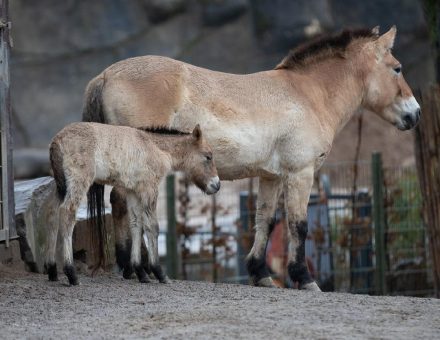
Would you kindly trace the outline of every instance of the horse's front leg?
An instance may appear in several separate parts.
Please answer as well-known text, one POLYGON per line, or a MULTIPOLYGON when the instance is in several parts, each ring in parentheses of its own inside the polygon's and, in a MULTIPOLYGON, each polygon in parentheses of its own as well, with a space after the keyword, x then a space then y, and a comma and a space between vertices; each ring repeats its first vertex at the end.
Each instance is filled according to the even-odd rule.
POLYGON ((130 261, 132 242, 130 231, 126 198, 127 192, 125 188, 114 187, 110 195, 110 202, 112 206, 112 216, 115 238, 115 254, 117 265, 123 272, 123 278, 128 279, 132 278, 133 270, 130 261))
POLYGON ((299 289, 311 290, 316 291, 320 291, 320 289, 311 276, 305 261, 305 243, 308 231, 307 210, 311 189, 313 184, 314 168, 308 167, 299 172, 286 174, 283 179, 284 187, 285 207, 286 211, 290 245, 289 249, 288 272, 291 279, 294 283, 298 282, 299 289))
POLYGON ((277 203, 281 190, 281 180, 278 178, 272 179, 260 178, 258 195, 257 200, 257 205, 255 231, 256 229, 254 244, 247 258, 247 267, 252 284, 256 286, 275 287, 267 269, 266 260, 266 249, 269 237, 274 227, 275 222, 274 215, 277 203))

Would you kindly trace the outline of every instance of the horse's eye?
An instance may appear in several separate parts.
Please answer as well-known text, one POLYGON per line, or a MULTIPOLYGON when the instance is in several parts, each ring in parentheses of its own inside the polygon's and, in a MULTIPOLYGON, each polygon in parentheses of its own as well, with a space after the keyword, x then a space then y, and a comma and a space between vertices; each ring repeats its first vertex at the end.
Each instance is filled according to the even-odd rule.
POLYGON ((207 155, 206 158, 207 161, 211 161, 212 160, 212 156, 211 155, 207 155))
POLYGON ((395 67, 394 70, 398 75, 401 71, 401 66, 397 66, 399 67, 395 67))

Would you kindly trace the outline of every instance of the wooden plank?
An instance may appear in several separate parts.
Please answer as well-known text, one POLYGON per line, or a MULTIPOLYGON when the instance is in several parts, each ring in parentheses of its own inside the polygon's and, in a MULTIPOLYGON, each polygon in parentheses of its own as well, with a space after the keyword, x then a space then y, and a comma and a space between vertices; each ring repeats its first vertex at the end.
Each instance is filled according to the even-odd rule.
POLYGON ((12 158, 12 142, 11 127, 10 88, 9 63, 10 39, 9 0, 0 0, 0 123, 1 135, 0 139, 1 145, 1 161, 2 171, 1 188, 2 204, 1 208, 2 216, 2 228, 5 234, 6 244, 8 247, 9 234, 15 234, 14 213, 13 175, 12 158))

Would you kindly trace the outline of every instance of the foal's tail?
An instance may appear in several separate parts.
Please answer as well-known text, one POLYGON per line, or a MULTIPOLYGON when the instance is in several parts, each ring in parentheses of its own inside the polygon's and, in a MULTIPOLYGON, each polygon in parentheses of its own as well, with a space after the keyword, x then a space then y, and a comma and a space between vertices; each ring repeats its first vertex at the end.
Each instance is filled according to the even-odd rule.
POLYGON ((90 188, 87 195, 88 207, 88 219, 90 223, 92 239, 92 244, 96 245, 98 243, 99 254, 98 255, 98 261, 94 269, 95 272, 100 266, 105 269, 106 263, 106 250, 107 242, 103 241, 107 238, 107 232, 105 220, 105 213, 104 190, 104 185, 94 183, 90 188), (95 238, 96 234, 97 230, 97 243, 95 238))
POLYGON ((85 93, 83 109, 82 121, 86 122, 90 122, 107 123, 106 120, 103 109, 102 100, 102 94, 105 82, 104 75, 100 74, 89 82, 86 89, 85 93))

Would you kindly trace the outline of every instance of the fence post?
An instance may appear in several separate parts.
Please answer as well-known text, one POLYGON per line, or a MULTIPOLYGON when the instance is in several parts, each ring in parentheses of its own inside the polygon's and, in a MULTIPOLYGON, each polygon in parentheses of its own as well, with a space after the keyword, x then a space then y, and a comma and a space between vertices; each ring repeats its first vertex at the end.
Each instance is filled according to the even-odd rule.
POLYGON ((167 234, 166 238, 167 246, 167 255, 166 259, 167 267, 167 275, 172 279, 177 279, 178 275, 178 262, 177 241, 176 222, 175 199, 175 175, 174 174, 167 176, 166 180, 167 200, 167 234))
POLYGON ((382 158, 380 153, 376 152, 372 156, 373 193, 373 215, 375 239, 376 274, 375 282, 376 288, 376 293, 384 295, 386 294, 385 270, 386 266, 385 249, 384 216, 383 178, 382 158))
POLYGON ((15 230, 14 207, 14 197, 12 155, 12 138, 10 126, 11 122, 10 92, 9 81, 9 54, 11 46, 9 12, 9 0, 0 0, 0 148, 1 162, 0 172, 1 176, 0 185, 0 204, 1 208, 0 215, 1 219, 0 228, 0 241, 5 240, 7 248, 9 245, 9 237, 16 234, 15 230))

